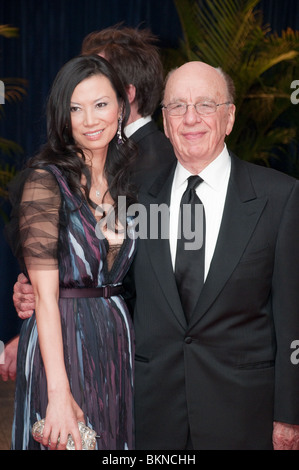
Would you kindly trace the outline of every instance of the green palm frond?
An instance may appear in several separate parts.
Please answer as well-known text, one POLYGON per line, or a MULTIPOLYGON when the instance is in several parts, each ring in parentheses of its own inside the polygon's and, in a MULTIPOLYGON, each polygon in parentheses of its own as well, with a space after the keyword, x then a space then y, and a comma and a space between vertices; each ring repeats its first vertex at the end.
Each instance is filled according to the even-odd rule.
POLYGON ((14 155, 18 155, 23 153, 23 150, 21 146, 15 142, 8 139, 6 139, 2 137, 0 137, 0 151, 4 154, 10 157, 13 157, 14 155))
POLYGON ((8 193, 7 189, 8 185, 12 179, 16 176, 16 170, 14 166, 11 166, 7 164, 5 165, 0 164, 0 198, 6 199, 8 197, 8 193))
MULTIPOLYGON (((5 104, 8 103, 13 104, 21 101, 26 94, 27 81, 21 78, 1 78, 1 83, 5 85, 1 87, 1 93, 3 93, 3 87, 4 89, 4 94, 5 104)), ((6 198, 7 199, 8 195, 7 188, 8 184, 16 174, 17 170, 16 160, 10 164, 6 164, 0 163, 0 201, 2 205, 6 198)), ((11 158, 18 156, 23 153, 22 147, 18 144, 4 137, 0 136, 0 153, 11 158)), ((18 37, 19 29, 9 25, 0 25, 0 35, 9 38, 13 38, 18 37)), ((5 109, 4 105, 0 105, 0 120, 5 118, 4 108, 5 109)), ((1 206, 0 208, 0 216, 5 220, 7 220, 7 216, 1 206)), ((1 95, 1 103, 3 103, 3 95, 1 95)))
POLYGON ((7 200, 9 196, 8 191, 8 186, 12 179, 16 176, 17 172, 14 166, 0 164, 0 217, 3 219, 4 223, 8 222, 9 218, 6 212, 3 207, 4 201, 7 200))
POLYGON ((18 37, 19 33, 19 29, 16 27, 15 27, 8 25, 0 25, 0 35, 5 37, 8 38, 18 37))
POLYGON ((26 92, 27 80, 20 78, 3 78, 1 79, 4 84, 5 88, 5 101, 10 103, 15 102, 21 101, 26 94, 26 92))
MULTIPOLYGON (((4 86, 4 97, 5 103, 15 103, 21 101, 26 94, 27 80, 20 78, 2 78, 0 79, 4 86)), ((0 137, 0 152, 10 156, 14 154, 22 153, 22 148, 17 144, 3 137, 0 137)), ((9 38, 18 37, 18 28, 13 27, 9 25, 0 25, 0 35, 9 38)), ((3 119, 5 116, 4 109, 4 105, 0 104, 0 119, 3 119)), ((3 96, 1 96, 2 100, 3 103, 3 96)), ((3 92, 2 87, 1 90, 3 92)))

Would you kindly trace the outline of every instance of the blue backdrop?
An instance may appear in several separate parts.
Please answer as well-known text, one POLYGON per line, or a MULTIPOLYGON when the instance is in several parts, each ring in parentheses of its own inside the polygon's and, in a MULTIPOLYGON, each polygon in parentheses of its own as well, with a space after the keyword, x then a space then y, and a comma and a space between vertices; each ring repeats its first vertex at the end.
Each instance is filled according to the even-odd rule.
MULTIPOLYGON (((141 26, 150 28, 160 39, 160 47, 177 47, 182 32, 173 0, 16 0, 0 0, 0 24, 9 24, 19 28, 19 38, 9 39, 0 37, 0 77, 22 77, 28 80, 27 95, 21 103, 5 105, 5 118, 0 118, 0 136, 18 142, 24 150, 23 156, 18 157, 18 165, 22 165, 23 161, 36 152, 45 137, 44 108, 47 95, 53 79, 61 65, 80 52, 82 40, 89 32, 111 26, 119 22, 132 27, 141 26)), ((15 335, 19 327, 12 303, 12 290, 18 271, 18 267, 2 235, 4 222, 0 221, 0 340, 5 341, 15 335)), ((299 29, 299 0, 262 0, 259 7, 263 12, 265 23, 269 23, 274 31, 280 32, 288 26, 294 29, 299 29)))

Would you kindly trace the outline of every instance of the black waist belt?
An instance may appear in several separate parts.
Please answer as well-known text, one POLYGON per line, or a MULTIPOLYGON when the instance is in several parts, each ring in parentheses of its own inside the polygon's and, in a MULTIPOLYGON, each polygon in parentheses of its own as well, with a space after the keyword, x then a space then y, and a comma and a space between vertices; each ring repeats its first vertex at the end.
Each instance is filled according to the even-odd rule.
POLYGON ((122 285, 112 286, 114 285, 107 285, 102 287, 86 288, 60 288, 59 297, 62 298, 94 298, 98 297, 109 298, 113 296, 119 295, 123 293, 124 289, 122 285))

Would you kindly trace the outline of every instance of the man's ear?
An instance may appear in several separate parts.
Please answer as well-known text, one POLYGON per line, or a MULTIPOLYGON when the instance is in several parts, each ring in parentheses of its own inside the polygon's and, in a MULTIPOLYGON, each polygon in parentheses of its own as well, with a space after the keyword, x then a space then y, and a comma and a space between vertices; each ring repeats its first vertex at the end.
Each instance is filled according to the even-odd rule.
POLYGON ((134 102, 136 95, 136 87, 134 85, 130 84, 126 87, 126 91, 130 105, 134 102))
POLYGON ((169 137, 168 131, 167 124, 166 112, 163 107, 162 109, 163 125, 164 130, 164 134, 165 134, 168 139, 169 137))
POLYGON ((229 107, 229 113, 227 125, 226 130, 226 135, 228 136, 231 132, 233 128, 235 120, 235 114, 236 108, 234 104, 230 104, 229 107))

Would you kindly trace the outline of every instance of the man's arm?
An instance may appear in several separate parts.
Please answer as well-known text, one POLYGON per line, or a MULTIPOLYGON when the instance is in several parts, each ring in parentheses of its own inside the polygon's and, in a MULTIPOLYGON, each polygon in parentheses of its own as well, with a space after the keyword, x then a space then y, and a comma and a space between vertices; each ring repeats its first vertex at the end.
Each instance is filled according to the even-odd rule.
POLYGON ((298 308, 299 304, 299 293, 298 289, 299 281, 298 269, 299 261, 298 239, 299 227, 298 209, 299 201, 299 182, 296 181, 284 210, 277 239, 273 277, 273 287, 272 304, 277 346, 275 372, 275 405, 274 412, 273 445, 275 450, 299 450, 299 404, 298 400, 299 390, 299 372, 298 365, 291 360, 292 342, 299 338, 298 308))
POLYGON ((32 287, 25 275, 21 273, 18 277, 17 281, 14 286, 13 303, 18 315, 21 319, 25 319, 31 317, 35 308, 35 299, 32 287))

